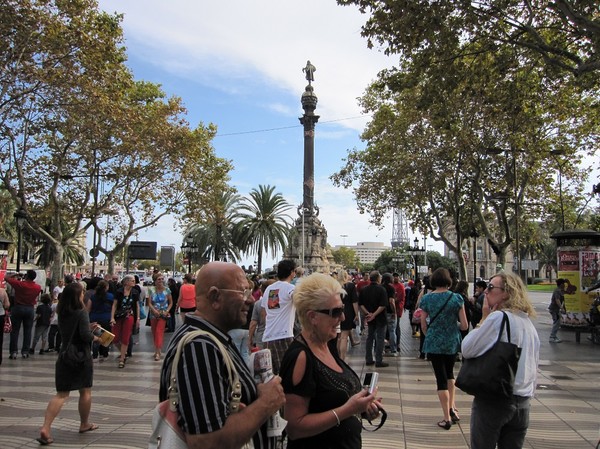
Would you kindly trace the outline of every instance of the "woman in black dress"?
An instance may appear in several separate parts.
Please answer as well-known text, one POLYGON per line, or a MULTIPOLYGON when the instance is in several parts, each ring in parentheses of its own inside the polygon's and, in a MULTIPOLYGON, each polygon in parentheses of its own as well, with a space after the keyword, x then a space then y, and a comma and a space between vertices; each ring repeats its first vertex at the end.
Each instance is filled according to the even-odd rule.
POLYGON ((78 406, 80 418, 79 432, 82 433, 98 429, 97 425, 90 422, 89 417, 91 406, 91 391, 93 380, 93 367, 91 351, 91 343, 96 339, 91 332, 97 327, 96 323, 90 324, 88 313, 84 305, 84 290, 81 284, 75 282, 69 284, 65 287, 57 305, 58 325, 61 334, 64 338, 61 352, 66 350, 69 343, 68 339, 72 335, 71 344, 77 346, 86 356, 82 365, 77 369, 67 366, 59 355, 56 363, 55 374, 55 382, 57 393, 50 401, 45 412, 44 423, 40 431, 40 437, 36 440, 43 445, 48 445, 54 441, 51 435, 51 425, 69 396, 71 391, 78 390, 80 396, 78 406))
POLYGON ((336 327, 344 318, 344 309, 341 296, 344 292, 340 284, 330 276, 316 272, 299 282, 294 292, 294 301, 302 328, 301 334, 294 340, 286 352, 282 361, 280 374, 286 395, 285 418, 287 422, 288 449, 308 448, 357 449, 361 448, 361 420, 356 416, 365 413, 370 420, 377 416, 379 402, 373 394, 362 388, 358 375, 343 361, 329 350, 328 342, 336 336, 336 327))
POLYGON ((338 275, 338 281, 346 293, 345 295, 342 295, 342 301, 344 305, 344 320, 340 323, 341 331, 338 341, 338 347, 337 349, 341 359, 345 361, 349 340, 351 341, 351 331, 359 324, 358 301, 358 297, 355 285, 349 280, 349 276, 345 270, 342 270, 338 275))

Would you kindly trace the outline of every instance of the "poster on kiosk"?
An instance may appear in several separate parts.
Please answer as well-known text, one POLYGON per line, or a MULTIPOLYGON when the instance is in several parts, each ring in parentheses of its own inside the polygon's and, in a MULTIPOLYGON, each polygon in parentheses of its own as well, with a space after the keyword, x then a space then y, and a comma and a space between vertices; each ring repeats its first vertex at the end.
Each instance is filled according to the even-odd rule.
POLYGON ((563 324, 574 326, 587 326, 590 308, 596 293, 595 291, 587 293, 587 290, 598 282, 599 275, 600 249, 590 248, 577 249, 573 247, 558 249, 558 274, 559 278, 564 278, 567 282, 565 290, 565 302, 566 316, 563 316, 563 324))

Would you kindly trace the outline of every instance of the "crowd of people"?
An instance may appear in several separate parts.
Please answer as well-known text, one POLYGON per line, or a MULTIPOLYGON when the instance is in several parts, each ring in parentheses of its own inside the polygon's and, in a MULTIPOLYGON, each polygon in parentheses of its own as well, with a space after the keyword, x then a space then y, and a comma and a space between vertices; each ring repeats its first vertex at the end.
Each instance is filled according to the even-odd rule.
MULTIPOLYGON (((234 388, 226 374, 228 366, 214 340, 199 335, 184 347, 177 370, 179 424, 190 447, 240 447, 251 439, 255 448, 272 447, 275 438, 266 429, 268 418, 281 410, 286 421, 288 448, 322 447, 361 448, 362 419, 376 419, 383 408, 376 389, 368 392, 346 360, 349 348, 361 344, 360 334, 366 334, 363 351, 366 367, 388 368, 386 357, 397 357, 400 352, 400 318, 407 312, 413 337, 420 339, 419 357, 431 363, 442 413, 438 426, 447 430, 461 420, 455 402, 454 368, 459 357, 476 358, 490 348, 504 311, 508 315, 514 339, 522 350, 513 400, 502 404, 482 398, 474 398, 471 416, 472 433, 471 448, 492 448, 488 435, 501 442, 519 443, 525 437, 530 398, 533 394, 540 342, 530 318, 534 313, 521 280, 512 274, 500 273, 488 282, 476 281, 474 296, 469 296, 466 282, 455 282, 443 267, 422 279, 403 283, 398 273, 371 272, 352 279, 347 272, 308 275, 290 259, 280 261, 273 279, 250 278, 237 264, 211 261, 195 274, 185 275, 182 286, 158 272, 153 276, 153 287, 144 287, 135 275, 126 275, 120 281, 112 277, 61 281, 51 293, 42 295, 32 270, 22 279, 6 278, 14 294, 12 308, 5 290, 0 288, 0 313, 11 309, 13 327, 10 344, 10 359, 17 359, 19 332, 23 326, 22 358, 29 358, 41 339, 40 354, 51 351, 62 353, 68 345, 77 345, 85 354, 85 362, 75 374, 58 356, 55 373, 57 394, 50 400, 38 441, 42 444, 52 444, 51 426, 71 391, 79 390, 80 433, 97 429, 97 425, 89 421, 94 360, 106 360, 110 348, 101 344, 96 331, 99 327, 113 332, 118 368, 123 369, 132 353, 133 336, 145 318, 152 331, 155 361, 162 361, 159 401, 166 400, 176 345, 189 332, 200 329, 209 333, 227 349, 241 383, 241 401, 245 406, 232 415, 229 398, 234 388), (248 365, 251 353, 263 349, 270 349, 273 376, 268 382, 256 384, 248 365), (174 332, 163 358, 164 332, 174 332)), ((553 298, 554 308, 561 307, 560 284, 553 298)))

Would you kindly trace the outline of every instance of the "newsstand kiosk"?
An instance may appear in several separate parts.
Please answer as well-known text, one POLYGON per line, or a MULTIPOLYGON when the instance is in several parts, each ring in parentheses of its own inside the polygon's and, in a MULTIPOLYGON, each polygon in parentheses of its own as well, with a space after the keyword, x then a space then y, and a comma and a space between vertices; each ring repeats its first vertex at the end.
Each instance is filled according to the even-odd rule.
POLYGON ((595 297, 600 291, 599 289, 587 290, 600 282, 600 233, 592 230, 566 230, 552 234, 551 238, 556 239, 557 246, 558 277, 568 280, 565 290, 565 305, 566 313, 563 317, 562 326, 576 331, 576 341, 580 342, 580 333, 589 329, 590 310, 595 297))

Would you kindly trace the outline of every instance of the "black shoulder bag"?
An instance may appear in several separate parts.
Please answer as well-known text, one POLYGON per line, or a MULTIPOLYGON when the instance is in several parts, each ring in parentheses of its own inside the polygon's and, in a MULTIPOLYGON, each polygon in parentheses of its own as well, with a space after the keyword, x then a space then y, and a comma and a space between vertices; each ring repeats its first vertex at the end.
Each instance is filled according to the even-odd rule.
POLYGON ((512 397, 516 373, 521 352, 521 348, 511 342, 510 325, 506 312, 502 312, 503 318, 497 340, 491 348, 481 356, 464 360, 454 384, 468 394, 480 397, 498 399, 507 399, 512 397), (507 343, 500 340, 506 325, 507 343))
POLYGON ((84 363, 87 357, 85 351, 81 350, 77 345, 73 344, 73 338, 75 333, 79 326, 80 317, 74 327, 69 340, 64 350, 59 353, 59 359, 67 366, 71 368, 76 369, 80 368, 84 363))

